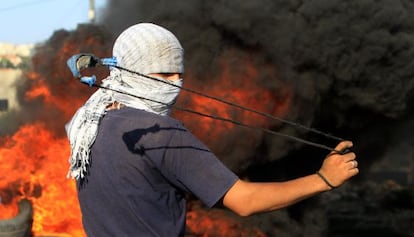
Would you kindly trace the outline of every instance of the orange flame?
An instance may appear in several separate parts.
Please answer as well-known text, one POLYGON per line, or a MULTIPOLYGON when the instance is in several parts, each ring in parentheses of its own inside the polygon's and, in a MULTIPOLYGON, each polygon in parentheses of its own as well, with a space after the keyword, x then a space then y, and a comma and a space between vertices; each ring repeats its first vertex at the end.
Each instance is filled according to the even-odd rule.
MULTIPOLYGON (((266 88, 259 83, 259 71, 253 63, 248 59, 243 59, 237 64, 237 68, 243 68, 243 73, 235 73, 233 72, 241 69, 234 70, 234 65, 229 65, 225 62, 222 63, 221 73, 219 77, 201 85, 193 85, 187 86, 187 79, 191 85, 193 80, 187 78, 184 85, 187 89, 196 87, 201 88, 201 92, 250 109, 270 114, 279 117, 285 116, 288 111, 291 101, 291 90, 289 86, 281 84, 277 92, 266 88)), ((196 95, 183 91, 183 95, 179 99, 180 106, 207 114, 237 121, 249 125, 257 127, 268 127, 271 121, 263 116, 253 112, 236 108, 224 103, 208 98, 196 95)), ((228 122, 224 122, 206 117, 197 117, 194 120, 194 115, 178 111, 175 113, 179 118, 185 121, 187 126, 197 128, 192 130, 197 136, 202 137, 204 141, 222 136, 237 125, 228 122)), ((228 58, 227 54, 224 58, 228 58)))
MULTIPOLYGON (((82 228, 80 211, 74 182, 66 178, 70 150, 66 137, 56 137, 48 125, 41 122, 23 125, 14 135, 0 139, 0 198, 4 190, 11 190, 8 202, 0 202, 0 219, 9 218, 16 215, 17 209, 16 203, 23 198, 27 198, 32 202, 34 211, 33 224, 33 231, 35 236, 41 233, 59 233, 79 237, 86 236, 82 228)), ((287 86, 283 85, 283 93, 275 94, 273 90, 264 89, 257 80, 259 72, 248 58, 236 66, 244 69, 243 73, 235 75, 229 72, 236 71, 228 65, 223 63, 220 77, 210 82, 202 91, 235 103, 279 116, 285 115, 289 106, 291 97, 290 90, 287 86)), ((76 83, 54 82, 51 90, 40 72, 30 72, 26 76, 31 82, 31 87, 25 94, 25 100, 41 100, 46 108, 52 108, 62 113, 64 118, 69 118, 73 113, 85 100, 86 95, 91 95, 91 90, 76 83), (58 91, 65 93, 51 93, 58 91)), ((184 107, 226 118, 230 118, 256 126, 266 126, 268 122, 265 118, 246 111, 238 110, 208 99, 191 95, 188 101, 184 101, 184 107)), ((211 138, 221 137, 228 130, 234 129, 235 125, 201 117, 195 119, 193 115, 179 113, 178 115, 189 127, 193 122, 197 128, 194 132, 207 141, 211 138)), ((65 42, 56 50, 59 55, 50 62, 44 62, 42 55, 34 58, 34 64, 45 64, 51 71, 48 75, 60 80, 69 74, 65 64, 68 55, 76 54, 79 49, 76 45, 76 37, 70 42, 65 42)), ((89 52, 94 52, 93 46, 102 51, 103 42, 99 43, 92 36, 87 38, 85 44, 90 46, 89 52)), ((190 85, 189 88, 198 88, 190 85)), ((263 236, 260 232, 257 236, 263 236)))
POLYGON ((12 203, 7 205, 1 204, 0 205, 0 218, 1 220, 10 219, 14 217, 18 214, 18 209, 17 204, 14 200, 12 203))
POLYGON ((198 207, 197 209, 189 211, 187 215, 187 226, 189 231, 196 236, 219 236, 234 237, 239 236, 260 237, 264 237, 268 236, 265 233, 255 226, 248 224, 248 220, 243 222, 242 217, 235 216, 235 215, 220 209, 204 210, 198 207))
MULTIPOLYGON (((38 108, 34 115, 29 114, 34 122, 21 126, 14 135, 7 137, 0 137, 0 208, 0 219, 9 219, 17 214, 17 203, 24 198, 29 199, 33 205, 33 232, 35 236, 44 233, 78 237, 86 236, 81 223, 81 215, 76 193, 76 186, 74 181, 66 178, 70 148, 66 137, 62 135, 64 124, 93 91, 89 88, 83 86, 74 79, 66 65, 66 60, 75 53, 86 52, 101 53, 106 56, 110 54, 111 35, 102 28, 92 25, 79 25, 75 32, 58 31, 43 45, 38 47, 32 58, 33 70, 24 73, 24 81, 28 83, 29 87, 25 92, 23 99, 28 102, 30 111, 38 108), (62 132, 55 132, 58 127, 62 132), (36 106, 30 107, 32 102, 36 106), (36 119, 43 121, 36 123, 36 119), (37 118, 38 114, 42 118, 37 118)), ((108 74, 107 70, 97 71, 97 75, 102 78, 108 74)))
POLYGON ((21 182, 20 189, 24 186, 23 182, 28 182, 31 187, 26 187, 22 190, 17 191, 17 199, 28 198, 33 204, 34 213, 33 222, 33 231, 35 234, 44 232, 59 233, 65 233, 75 236, 84 236, 80 220, 80 210, 77 202, 75 185, 73 181, 65 178, 68 166, 67 161, 69 154, 69 147, 66 139, 54 137, 44 124, 38 123, 23 126, 11 137, 6 142, 0 150, 0 163, 3 170, 0 175, 0 187, 6 187, 11 183, 21 182))

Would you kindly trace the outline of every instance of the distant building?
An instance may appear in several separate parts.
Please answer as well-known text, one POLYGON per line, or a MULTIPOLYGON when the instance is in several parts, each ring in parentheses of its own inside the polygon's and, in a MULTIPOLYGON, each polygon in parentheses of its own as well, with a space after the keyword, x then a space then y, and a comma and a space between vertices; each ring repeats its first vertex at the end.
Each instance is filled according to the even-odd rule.
POLYGON ((0 111, 7 111, 8 109, 8 99, 0 99, 0 111))
POLYGON ((4 112, 11 109, 15 109, 19 108, 18 102, 17 101, 15 84, 20 77, 22 73, 20 69, 0 69, 0 117, 3 111, 4 112))
POLYGON ((23 45, 16 45, 5 43, 0 43, 0 68, 15 68, 22 64, 24 60, 27 60, 27 58, 31 57, 34 47, 35 46, 31 44, 23 45))
POLYGON ((33 53, 34 45, 30 44, 24 45, 16 45, 5 43, 0 43, 0 117, 2 113, 11 109, 17 109, 19 106, 17 101, 16 92, 15 86, 17 81, 20 77, 22 72, 19 68, 25 60, 29 60, 33 53))
POLYGON ((1 43, 0 41, 0 56, 10 55, 14 55, 18 56, 27 57, 32 55, 32 53, 34 46, 33 44, 27 44, 17 45, 6 43, 1 43))

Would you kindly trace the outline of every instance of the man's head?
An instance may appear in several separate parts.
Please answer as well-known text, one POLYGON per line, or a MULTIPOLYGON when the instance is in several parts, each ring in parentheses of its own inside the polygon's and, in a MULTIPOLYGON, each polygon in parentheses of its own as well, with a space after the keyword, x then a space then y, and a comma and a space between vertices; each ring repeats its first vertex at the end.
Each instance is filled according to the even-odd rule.
POLYGON ((156 73, 159 74, 182 74, 184 71, 184 51, 178 39, 168 30, 160 26, 150 23, 139 23, 128 28, 121 33, 114 43, 113 52, 113 56, 117 57, 117 62, 119 66, 147 75, 156 73))
POLYGON ((116 103, 132 108, 138 109, 161 115, 168 115, 180 91, 182 83, 180 76, 184 71, 183 60, 184 50, 175 36, 169 31, 159 26, 149 23, 139 23, 124 30, 116 40, 113 49, 113 55, 117 60, 117 66, 128 70, 121 70, 117 68, 112 68, 110 75, 102 81, 102 85, 112 89, 98 89, 78 111, 66 127, 72 150, 71 154, 69 176, 78 179, 84 178, 90 163, 90 149, 97 135, 100 119, 106 115, 108 105, 116 103), (165 83, 140 76, 140 74, 149 75, 166 79, 170 83, 165 83), (130 72, 140 73, 135 74, 130 72), (93 115, 93 120, 90 115, 93 115))
POLYGON ((117 66, 128 70, 117 70, 120 68, 114 68, 111 72, 110 80, 105 80, 105 83, 110 83, 111 87, 136 96, 131 96, 121 93, 114 93, 113 97, 116 101, 133 108, 141 109, 162 115, 168 115, 171 108, 180 92, 182 84, 181 74, 184 70, 183 60, 184 51, 178 39, 168 30, 160 26, 150 23, 139 23, 128 28, 121 33, 114 43, 113 52, 113 56, 117 58, 117 66), (160 79, 164 79, 168 83, 141 76, 143 74, 160 79))

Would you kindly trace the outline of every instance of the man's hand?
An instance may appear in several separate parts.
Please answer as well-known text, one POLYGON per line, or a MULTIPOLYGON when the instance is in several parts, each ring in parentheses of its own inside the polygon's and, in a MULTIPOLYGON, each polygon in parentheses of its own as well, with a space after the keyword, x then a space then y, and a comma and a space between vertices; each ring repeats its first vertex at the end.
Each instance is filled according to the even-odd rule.
POLYGON ((291 180, 280 182, 251 182, 239 180, 230 188, 223 198, 223 204, 229 209, 242 216, 247 216, 256 213, 275 210, 283 208, 330 189, 329 184, 336 187, 341 185, 347 180, 358 173, 357 163, 355 159, 355 153, 351 152, 345 154, 339 153, 345 149, 352 147, 352 142, 345 141, 338 144, 334 152, 331 152, 325 159, 319 172, 320 176, 313 174, 291 180), (321 180, 321 177, 326 180, 325 182, 321 180))
POLYGON ((350 178, 358 174, 359 170, 357 167, 359 163, 355 160, 356 156, 352 151, 345 154, 337 153, 336 151, 342 151, 349 148, 353 146, 352 142, 348 141, 343 141, 336 146, 335 151, 332 152, 326 157, 319 172, 326 180, 328 186, 331 185, 337 187, 341 185, 350 178))

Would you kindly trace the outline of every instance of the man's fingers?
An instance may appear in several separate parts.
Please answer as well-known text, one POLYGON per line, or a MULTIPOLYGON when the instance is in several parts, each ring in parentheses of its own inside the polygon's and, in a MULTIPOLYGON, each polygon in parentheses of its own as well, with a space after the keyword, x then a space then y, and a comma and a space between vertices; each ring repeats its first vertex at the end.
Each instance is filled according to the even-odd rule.
POLYGON ((356 154, 352 152, 348 153, 344 155, 343 154, 343 158, 344 162, 348 163, 349 162, 354 161, 356 157, 356 154))
POLYGON ((352 169, 357 168, 358 164, 359 163, 355 160, 352 160, 346 163, 349 165, 349 169, 352 169))
POLYGON ((346 148, 351 148, 353 145, 354 144, 350 141, 342 141, 344 142, 340 142, 336 148, 339 150, 344 150, 346 148))
POLYGON ((352 147, 353 145, 354 144, 350 141, 342 141, 344 142, 340 142, 335 148, 335 151, 334 151, 329 155, 340 153, 345 150, 352 147))
POLYGON ((355 169, 350 169, 349 171, 351 174, 351 176, 354 176, 358 174, 359 173, 359 169, 357 168, 353 168, 355 169))

